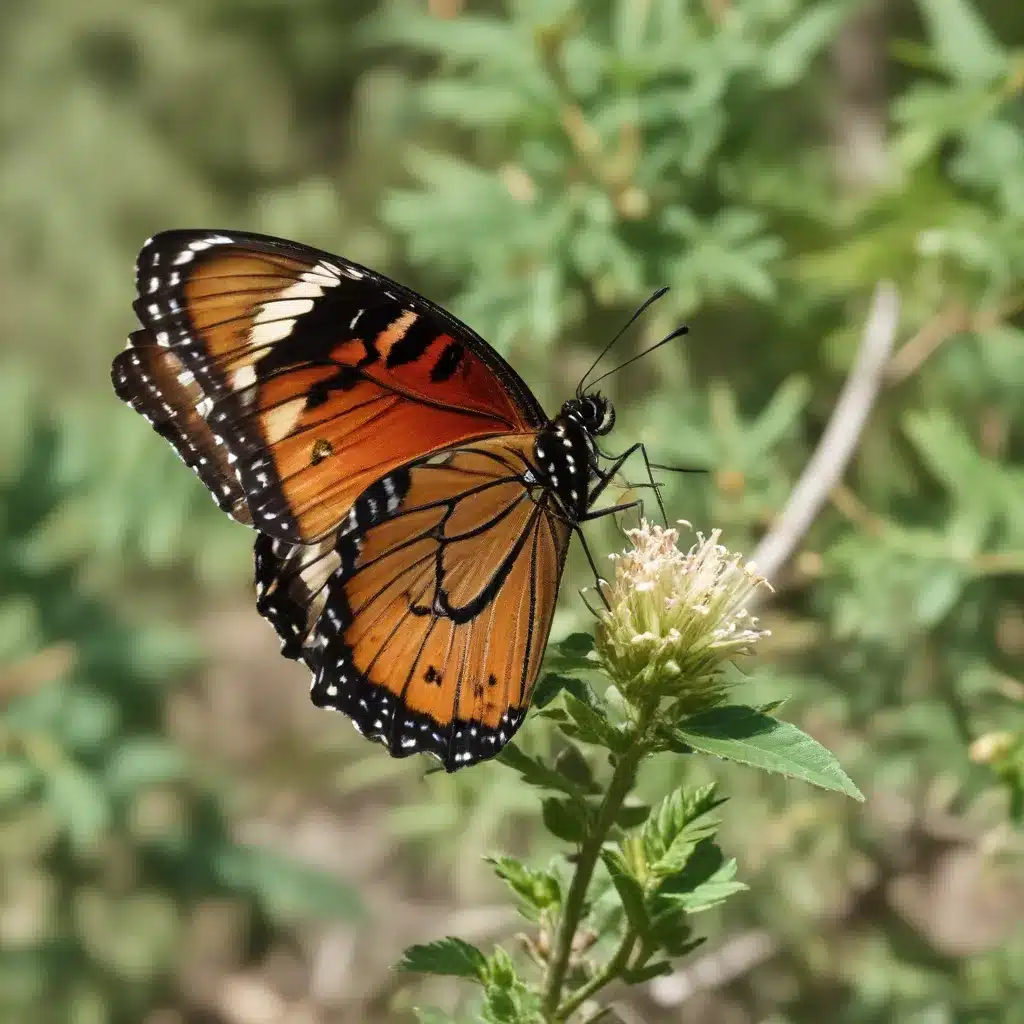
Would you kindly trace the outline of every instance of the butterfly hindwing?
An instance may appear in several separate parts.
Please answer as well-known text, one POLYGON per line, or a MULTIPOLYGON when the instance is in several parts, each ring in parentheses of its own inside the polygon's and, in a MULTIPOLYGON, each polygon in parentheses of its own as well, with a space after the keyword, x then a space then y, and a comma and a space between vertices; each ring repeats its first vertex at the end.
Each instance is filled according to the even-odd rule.
POLYGON ((257 576, 262 610, 285 640, 286 652, 303 658, 314 672, 313 703, 345 712, 363 734, 384 743, 395 757, 428 751, 453 770, 495 755, 516 730, 525 715, 549 631, 570 533, 569 524, 555 511, 550 494, 531 486, 531 435, 517 434, 480 441, 401 468, 382 478, 358 498, 331 549, 287 550, 262 537, 257 545, 257 576))
POLYGON ((337 529, 357 496, 394 468, 423 455, 476 437, 534 429, 545 416, 521 379, 481 338, 444 310, 381 275, 321 251, 264 236, 231 232, 169 231, 151 238, 138 258, 136 311, 143 325, 114 363, 114 384, 119 396, 152 418, 153 401, 166 411, 164 434, 228 510, 269 536, 295 544, 327 536, 337 529), (148 366, 187 381, 180 387, 165 387, 154 400, 148 366))

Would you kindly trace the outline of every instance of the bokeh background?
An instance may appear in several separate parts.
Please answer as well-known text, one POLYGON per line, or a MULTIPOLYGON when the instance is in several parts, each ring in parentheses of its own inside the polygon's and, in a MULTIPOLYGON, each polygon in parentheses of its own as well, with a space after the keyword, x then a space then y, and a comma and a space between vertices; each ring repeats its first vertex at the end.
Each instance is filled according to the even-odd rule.
MULTIPOLYGON (((1024 6, 1002 0, 406 0, 1 0, 0 35, 0 1018, 21 1024, 401 1024, 418 998, 457 1008, 456 992, 390 972, 403 945, 453 932, 479 943, 512 939, 519 925, 480 857, 493 849, 547 856, 536 801, 498 764, 445 778, 418 760, 396 762, 308 703, 305 671, 278 658, 276 640, 252 607, 249 532, 223 519, 193 476, 109 389, 108 364, 132 326, 133 256, 148 234, 174 225, 250 229, 290 236, 380 268, 456 310, 510 358, 552 411, 633 307, 660 284, 673 289, 620 348, 624 356, 685 320, 692 334, 611 380, 622 444, 641 438, 663 462, 710 466, 710 474, 669 480, 669 511, 749 552, 771 526, 815 446, 853 359, 875 282, 891 278, 903 299, 896 353, 852 466, 786 568, 763 615, 774 633, 751 668, 747 697, 791 696, 784 713, 833 749, 869 798, 863 806, 795 784, 709 764, 731 794, 722 842, 751 889, 702 922, 709 941, 674 976, 618 997, 625 1024, 754 1024, 1024 1021, 1024 740, 1024 6)), ((581 559, 573 556, 555 634, 587 627, 581 559)), ((679 770, 666 762, 640 781, 655 796, 679 770)), ((591 533, 601 553, 622 543, 611 526, 591 533)), ((543 751, 544 723, 532 722, 521 742, 543 751)))

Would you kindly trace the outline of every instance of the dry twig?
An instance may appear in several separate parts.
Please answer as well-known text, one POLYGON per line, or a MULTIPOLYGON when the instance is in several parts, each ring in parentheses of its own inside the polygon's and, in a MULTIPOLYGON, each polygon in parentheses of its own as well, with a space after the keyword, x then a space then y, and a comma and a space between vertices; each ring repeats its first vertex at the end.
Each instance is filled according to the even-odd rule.
POLYGON ((888 282, 880 282, 876 288, 856 360, 820 441, 775 525, 762 540, 753 556, 760 572, 771 580, 792 554, 826 501, 831 490, 840 480, 857 445, 878 392, 892 351, 899 319, 899 298, 895 286, 888 282))

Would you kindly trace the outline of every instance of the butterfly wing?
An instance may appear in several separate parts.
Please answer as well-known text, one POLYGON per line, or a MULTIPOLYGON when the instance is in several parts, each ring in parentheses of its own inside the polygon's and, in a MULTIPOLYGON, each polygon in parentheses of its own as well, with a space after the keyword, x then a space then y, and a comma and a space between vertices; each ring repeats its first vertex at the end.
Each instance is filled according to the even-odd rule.
POLYGON ((542 409, 514 370, 471 329, 425 298, 366 268, 312 248, 264 236, 231 232, 169 231, 153 237, 139 253, 135 309, 142 325, 113 363, 112 379, 118 395, 147 417, 198 474, 224 510, 270 536, 295 544, 326 536, 341 523, 357 496, 390 470, 424 454, 479 437, 534 429, 546 420, 542 409))
POLYGON ((350 521, 333 542, 299 548, 261 537, 256 547, 259 606, 285 640, 285 653, 302 657, 314 672, 311 696, 316 705, 346 712, 362 734, 383 743, 394 757, 425 751, 439 758, 449 772, 495 755, 516 731, 526 714, 550 628, 571 530, 548 491, 538 487, 531 467, 533 435, 514 434, 478 441, 392 471, 365 491, 352 506, 350 521))

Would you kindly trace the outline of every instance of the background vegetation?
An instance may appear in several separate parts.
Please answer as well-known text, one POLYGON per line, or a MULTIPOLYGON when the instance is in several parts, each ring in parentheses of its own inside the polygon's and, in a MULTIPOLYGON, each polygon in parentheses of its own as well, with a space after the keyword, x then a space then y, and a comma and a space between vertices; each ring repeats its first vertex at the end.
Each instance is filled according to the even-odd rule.
MULTIPOLYGON (((773 631, 747 687, 753 700, 794 694, 785 714, 834 750, 867 797, 865 805, 722 767, 728 802, 719 842, 751 889, 703 920, 708 942, 679 973, 622 997, 620 1019, 630 1022, 1011 1022, 1024 1020, 1024 782, 1024 8, 997 0, 349 0, 4 0, 0 23, 0 1016, 43 1024, 304 1024, 405 1019, 414 1000, 451 1005, 454 994, 387 971, 405 945, 453 932, 482 945, 516 930, 483 853, 544 853, 537 799, 498 764, 448 778, 387 757, 308 705, 304 673, 284 662, 250 602, 248 532, 223 520, 198 483, 109 389, 108 364, 131 325, 132 257, 149 233, 172 226, 238 227, 287 235, 377 266, 451 306, 509 355, 551 410, 636 303, 662 283, 673 289, 630 343, 639 346, 685 319, 692 334, 609 382, 620 412, 617 438, 645 440, 663 461, 713 466, 710 476, 672 480, 668 508, 749 552, 776 518, 818 439, 855 354, 870 295, 880 277, 895 281, 903 303, 897 350, 853 465, 789 565, 763 615, 773 631)), ((560 637, 589 622, 575 589, 586 577, 574 560, 555 629, 560 637)), ((675 780, 655 763, 641 781, 654 798, 675 780)), ((526 726, 523 745, 544 752, 545 725, 526 726)), ((610 526, 592 544, 610 551, 622 541, 610 526)))

